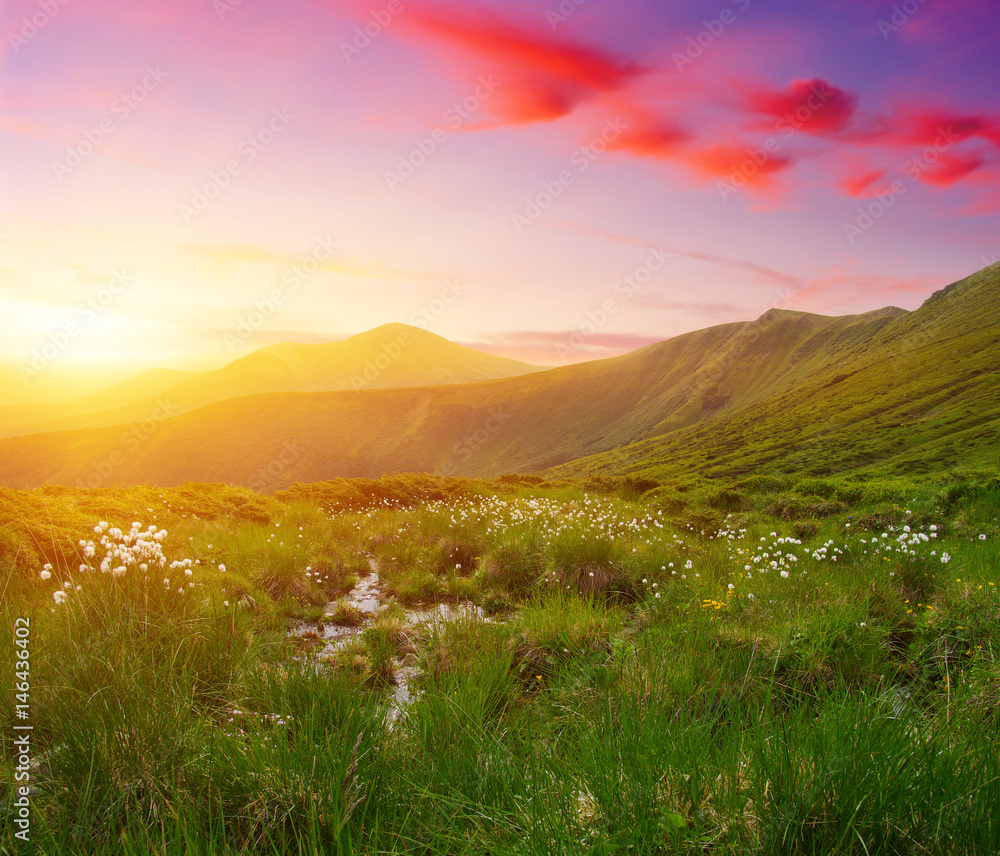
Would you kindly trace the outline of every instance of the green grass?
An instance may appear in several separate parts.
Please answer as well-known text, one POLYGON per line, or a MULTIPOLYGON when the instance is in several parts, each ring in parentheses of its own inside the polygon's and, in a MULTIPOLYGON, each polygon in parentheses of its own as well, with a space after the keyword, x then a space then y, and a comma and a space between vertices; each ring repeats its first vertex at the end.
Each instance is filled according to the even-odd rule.
POLYGON ((313 486, 278 498, 253 498, 223 487, 3 493, 0 621, 7 630, 1 652, 0 849, 29 853, 13 836, 15 619, 30 618, 31 836, 36 852, 78 854, 145 853, 838 854, 990 854, 1000 849, 1000 750, 987 738, 1000 724, 1000 602, 997 555, 1000 490, 990 476, 946 480, 756 479, 729 486, 735 497, 696 483, 627 486, 613 479, 560 484, 438 481, 431 496, 419 479, 386 480, 366 507, 352 485, 313 486), (356 627, 357 635, 332 654, 315 638, 292 639, 285 629, 366 574, 371 559, 397 603, 372 619, 343 604, 328 621, 356 627), (123 529, 148 520, 165 529, 165 566, 103 575, 84 547, 99 519, 123 529), (408 618, 401 602, 479 602, 490 612, 427 625, 408 618), (393 699, 405 679, 412 700, 399 711, 393 699), (845 504, 828 514, 813 507, 826 501, 845 504), (333 496, 356 497, 330 513, 333 496))

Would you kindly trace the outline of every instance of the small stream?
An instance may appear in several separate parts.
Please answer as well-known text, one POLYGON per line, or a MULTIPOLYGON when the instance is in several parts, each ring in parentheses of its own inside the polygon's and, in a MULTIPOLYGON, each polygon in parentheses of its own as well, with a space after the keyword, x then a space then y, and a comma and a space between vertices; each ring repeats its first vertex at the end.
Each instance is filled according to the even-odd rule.
MULTIPOLYGON (((383 591, 375 563, 370 561, 372 572, 340 599, 327 603, 325 609, 326 620, 315 622, 302 622, 288 632, 291 637, 309 636, 327 643, 312 655, 319 661, 338 651, 349 641, 361 635, 368 621, 389 608, 388 598, 383 591), (339 605, 347 603, 364 616, 365 623, 360 626, 343 626, 332 623, 327 619, 336 614, 339 605)), ((404 610, 405 622, 412 626, 433 626, 467 617, 484 618, 482 608, 470 603, 456 604, 442 603, 411 607, 404 610)), ((393 696, 387 716, 390 722, 395 722, 414 698, 410 683, 422 673, 413 654, 408 654, 395 661, 393 696)))

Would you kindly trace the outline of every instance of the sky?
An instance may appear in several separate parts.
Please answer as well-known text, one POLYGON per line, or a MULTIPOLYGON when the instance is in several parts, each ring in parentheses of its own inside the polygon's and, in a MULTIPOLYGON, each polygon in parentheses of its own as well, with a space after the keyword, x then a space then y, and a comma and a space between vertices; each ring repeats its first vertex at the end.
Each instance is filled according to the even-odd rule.
POLYGON ((389 322, 412 323, 457 342, 538 364, 555 365, 613 355, 695 329, 754 318, 773 307, 837 316, 892 305, 912 310, 936 290, 997 260, 1000 248, 1000 26, 996 0, 705 0, 506 0, 497 2, 204 0, 7 0, 0 15, 0 355, 24 396, 74 372, 219 365, 271 343, 334 341, 389 322))

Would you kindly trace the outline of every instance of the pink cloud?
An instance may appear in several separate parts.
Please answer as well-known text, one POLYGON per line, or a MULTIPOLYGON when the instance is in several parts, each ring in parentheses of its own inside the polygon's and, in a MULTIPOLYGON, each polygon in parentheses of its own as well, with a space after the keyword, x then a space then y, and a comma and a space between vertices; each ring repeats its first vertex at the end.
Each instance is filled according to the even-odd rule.
POLYGON ((873 185, 883 177, 886 173, 886 169, 873 169, 849 176, 841 181, 839 186, 848 195, 854 197, 860 197, 866 195, 871 195, 865 191, 874 191, 873 185))
POLYGON ((821 78, 794 80, 785 90, 759 90, 751 94, 747 100, 748 109, 759 115, 771 117, 792 127, 818 136, 829 135, 844 130, 850 123, 856 111, 858 99, 856 94, 840 88, 821 78))
POLYGON ((751 154, 752 146, 742 146, 738 144, 720 144, 693 152, 688 158, 689 163, 708 177, 717 178, 730 178, 735 172, 743 176, 748 184, 757 183, 792 166, 794 162, 789 155, 771 154, 765 158, 759 157, 755 159, 751 154))
POLYGON ((580 104, 600 93, 608 93, 621 89, 646 70, 637 63, 619 58, 605 51, 516 26, 490 14, 459 13, 452 9, 426 7, 407 16, 411 32, 419 34, 418 39, 432 39, 438 46, 441 42, 459 49, 462 53, 493 68, 502 84, 501 91, 491 105, 505 122, 516 124, 553 120, 569 114, 580 104))
POLYGON ((645 157, 675 157, 680 147, 692 138, 692 133, 685 128, 669 120, 657 117, 647 112, 641 112, 629 117, 627 130, 610 145, 611 150, 628 151, 645 157))
POLYGON ((984 166, 986 160, 981 156, 975 153, 964 155, 946 153, 932 166, 920 175, 921 181, 939 187, 949 187, 984 166))
POLYGON ((541 365, 556 365, 617 356, 665 339, 668 335, 656 336, 646 336, 621 333, 587 333, 578 329, 562 331, 506 331, 487 336, 487 342, 461 343, 492 354, 510 357, 541 365))

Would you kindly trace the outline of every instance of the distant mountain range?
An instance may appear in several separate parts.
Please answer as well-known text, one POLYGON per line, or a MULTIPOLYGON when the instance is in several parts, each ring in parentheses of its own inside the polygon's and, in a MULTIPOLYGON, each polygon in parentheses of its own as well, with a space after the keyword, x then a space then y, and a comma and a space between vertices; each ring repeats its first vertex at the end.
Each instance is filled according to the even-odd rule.
POLYGON ((351 390, 451 384, 511 377, 545 369, 461 346, 425 330, 401 324, 388 324, 341 341, 323 344, 281 344, 263 348, 211 372, 153 370, 107 389, 67 403, 0 406, 0 437, 123 424, 145 420, 166 402, 172 414, 184 413, 208 404, 247 395, 271 392, 351 390))
MULTIPOLYGON (((0 440, 0 481, 10 486, 149 483, 167 485, 188 481, 224 481, 269 490, 300 482, 408 471, 486 476, 515 471, 575 475, 597 472, 640 473, 666 479, 694 475, 734 478, 752 473, 791 472, 818 474, 873 468, 887 472, 932 472, 965 465, 998 466, 1000 451, 1000 266, 994 265, 934 294, 913 313, 891 307, 855 316, 829 317, 772 308, 755 321, 720 325, 653 344, 619 357, 546 370, 466 349, 419 329, 391 324, 334 345, 281 345, 258 351, 215 372, 183 377, 158 372, 92 397, 66 418, 104 426, 0 440), (157 391, 135 398, 144 383, 157 391)), ((0 424, 14 433, 1 409, 0 424)))

